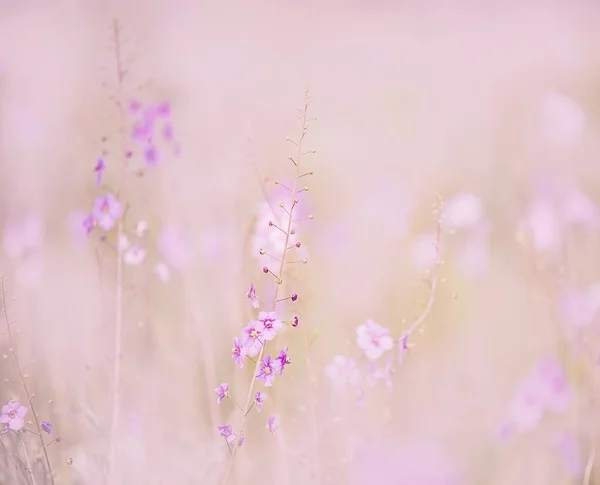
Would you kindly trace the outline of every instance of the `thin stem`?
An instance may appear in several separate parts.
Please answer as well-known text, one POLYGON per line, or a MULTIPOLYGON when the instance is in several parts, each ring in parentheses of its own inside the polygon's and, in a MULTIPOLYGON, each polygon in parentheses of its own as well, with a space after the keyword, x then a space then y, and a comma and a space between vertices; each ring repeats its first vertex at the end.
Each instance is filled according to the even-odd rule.
MULTIPOLYGON (((302 117, 301 132, 298 143, 294 142, 298 149, 296 161, 293 161, 296 168, 293 187, 291 193, 293 201, 295 201, 299 171, 299 164, 302 152, 302 143, 306 133, 306 116, 308 108, 308 91, 305 92, 305 100, 302 117)), ((259 353, 253 373, 246 401, 244 408, 247 410, 250 406, 258 369, 266 348, 266 344, 264 344, 259 353)), ((293 214, 296 203, 293 202, 289 211, 289 215, 287 225, 287 229, 285 232, 285 241, 283 247, 287 249, 292 231, 293 214)), ((228 482, 233 466, 238 447, 238 440, 236 440, 231 455, 231 457, 223 483, 224 485, 228 482)), ((277 282, 272 304, 272 311, 276 310, 278 297, 281 286, 280 279, 277 282)), ((281 260, 278 273, 282 278, 287 251, 284 248, 281 260)), ((238 427, 239 431, 238 436, 242 435, 247 413, 243 413, 238 427)))
POLYGON ((6 454, 9 458, 15 467, 19 474, 23 482, 27 483, 28 481, 23 473, 22 467, 23 465, 21 459, 17 456, 16 456, 9 450, 1 436, 0 437, 0 442, 4 449, 6 454))
POLYGON ((38 417, 33 401, 33 396, 30 392, 27 385, 25 376, 18 360, 14 345, 10 324, 6 302, 5 292, 4 275, 0 275, 0 291, 3 311, 6 323, 7 333, 12 356, 23 388, 33 416, 34 423, 39 434, 39 437, 43 452, 45 461, 52 485, 55 485, 53 472, 43 439, 41 426, 38 417))
MULTIPOLYGON (((113 371, 113 381, 111 415, 109 463, 108 470, 108 485, 114 485, 116 482, 115 478, 117 474, 117 443, 120 415, 120 399, 122 339, 123 309, 123 249, 121 244, 117 244, 117 256, 115 306, 115 324, 114 347, 115 351, 113 371)), ((117 104, 119 109, 120 123, 122 167, 121 182, 117 195, 118 202, 123 203, 123 195, 127 166, 125 124, 125 114, 123 106, 123 81, 125 73, 123 69, 120 40, 119 22, 115 19, 113 23, 113 30, 115 46, 117 89, 117 104)), ((122 239, 124 233, 122 217, 118 223, 118 242, 122 239)))
POLYGON ((416 318, 409 328, 408 332, 405 332, 404 337, 410 336, 413 332, 419 328, 431 312, 435 299, 435 295, 438 283, 439 270, 442 264, 441 253, 442 236, 441 213, 441 209, 437 219, 436 240, 435 245, 436 251, 436 255, 432 278, 429 281, 430 290, 428 300, 425 308, 421 314, 416 318))
POLYGON ((37 485, 33 471, 31 467, 31 464, 28 456, 26 444, 24 442, 22 445, 27 467, 27 471, 29 472, 33 485, 37 485))

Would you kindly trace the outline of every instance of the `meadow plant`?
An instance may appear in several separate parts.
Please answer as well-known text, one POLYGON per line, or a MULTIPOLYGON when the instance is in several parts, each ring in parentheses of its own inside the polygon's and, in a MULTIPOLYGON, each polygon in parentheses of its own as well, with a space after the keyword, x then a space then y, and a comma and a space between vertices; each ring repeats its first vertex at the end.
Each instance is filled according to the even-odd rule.
MULTIPOLYGON (((33 363, 23 365, 19 358, 17 351, 18 342, 16 340, 18 333, 17 321, 10 318, 6 297, 7 291, 7 279, 4 274, 0 274, 0 301, 5 331, 1 333, 5 339, 2 356, 3 361, 12 361, 12 369, 16 373, 17 381, 4 378, 4 383, 13 397, 2 404, 0 418, 0 441, 5 452, 15 471, 16 483, 35 484, 41 479, 41 483, 55 484, 55 475, 48 452, 48 447, 54 443, 60 443, 61 439, 55 432, 50 421, 42 420, 40 412, 47 412, 44 404, 38 405, 39 399, 30 387, 28 370, 33 363), (14 384, 21 388, 20 392, 13 388, 14 384), (38 442, 38 446, 33 445, 38 442)), ((52 404, 54 400, 50 399, 46 404, 52 404)))
MULTIPOLYGON (((261 272, 274 280, 274 289, 272 299, 266 301, 258 296, 256 286, 251 282, 246 296, 254 310, 258 311, 257 317, 249 322, 233 340, 231 355, 236 364, 242 369, 249 359, 253 370, 245 400, 241 405, 236 403, 241 413, 238 426, 235 431, 231 424, 217 426, 218 434, 224 438, 231 455, 224 479, 224 483, 228 482, 236 456, 245 439, 244 431, 247 417, 254 406, 260 412, 268 396, 267 392, 255 391, 256 382, 260 381, 265 388, 271 387, 279 377, 283 376, 286 367, 291 364, 287 346, 281 348, 279 352, 272 356, 267 353, 268 343, 274 340, 285 325, 296 329, 300 324, 298 316, 292 314, 280 317, 280 303, 287 301, 295 303, 300 296, 283 283, 289 264, 307 264, 308 258, 292 259, 296 251, 302 247, 302 242, 297 239, 297 228, 300 222, 313 219, 313 215, 299 216, 297 207, 301 207, 309 187, 304 181, 314 172, 305 169, 302 163, 305 156, 315 153, 315 150, 306 150, 305 141, 309 122, 316 118, 307 116, 310 100, 308 87, 305 92, 304 106, 300 110, 300 131, 297 141, 287 137, 287 141, 296 147, 296 154, 287 158, 294 168, 294 177, 289 185, 276 180, 274 183, 285 190, 287 197, 278 204, 279 214, 265 222, 266 228, 278 235, 274 239, 266 237, 266 241, 275 242, 275 252, 271 249, 258 248, 258 253, 266 259, 261 272), (282 295, 282 291, 288 291, 288 295, 282 295)), ((228 383, 222 383, 215 391, 218 396, 218 404, 225 398, 235 398, 230 394, 228 383)), ((278 427, 277 415, 270 415, 263 428, 275 435, 278 427)))

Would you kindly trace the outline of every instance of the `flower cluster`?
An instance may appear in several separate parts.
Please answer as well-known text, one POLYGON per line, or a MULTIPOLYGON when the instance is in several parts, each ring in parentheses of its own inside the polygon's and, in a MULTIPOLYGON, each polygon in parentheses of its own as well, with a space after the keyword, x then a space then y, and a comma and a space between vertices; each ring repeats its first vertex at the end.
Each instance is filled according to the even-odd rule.
MULTIPOLYGON (((224 437, 230 450, 231 460, 225 479, 227 482, 234 458, 243 441, 243 431, 246 417, 253 406, 260 413, 267 399, 266 393, 261 391, 253 392, 257 380, 267 387, 273 386, 276 378, 282 376, 291 361, 288 355, 288 346, 283 347, 276 356, 267 354, 266 347, 287 327, 296 328, 299 324, 299 316, 293 315, 286 319, 282 318, 279 304, 285 301, 296 303, 300 297, 293 291, 285 297, 280 296, 283 287, 283 275, 288 265, 294 263, 307 263, 308 259, 303 244, 298 238, 296 224, 306 219, 312 219, 312 215, 303 216, 303 203, 300 196, 310 189, 304 184, 300 185, 301 179, 313 173, 300 171, 300 159, 304 155, 315 151, 303 152, 302 146, 306 131, 307 122, 308 96, 307 92, 301 118, 302 127, 298 142, 287 139, 297 147, 297 155, 289 158, 295 168, 295 176, 290 183, 275 182, 278 191, 285 191, 277 205, 266 203, 260 206, 259 226, 254 243, 256 255, 276 261, 277 270, 261 262, 262 274, 275 278, 275 290, 268 298, 268 303, 258 296, 257 288, 252 282, 245 296, 249 301, 252 311, 260 309, 257 316, 249 321, 238 336, 234 337, 231 356, 237 365, 242 369, 247 360, 251 360, 255 365, 247 401, 244 406, 238 405, 242 413, 238 434, 234 432, 232 426, 228 424, 216 427, 220 436, 224 437), (292 253, 297 259, 291 259, 292 253)), ((216 390, 218 403, 231 396, 228 383, 222 383, 216 390)), ((264 428, 274 435, 279 426, 276 415, 270 415, 264 428)))

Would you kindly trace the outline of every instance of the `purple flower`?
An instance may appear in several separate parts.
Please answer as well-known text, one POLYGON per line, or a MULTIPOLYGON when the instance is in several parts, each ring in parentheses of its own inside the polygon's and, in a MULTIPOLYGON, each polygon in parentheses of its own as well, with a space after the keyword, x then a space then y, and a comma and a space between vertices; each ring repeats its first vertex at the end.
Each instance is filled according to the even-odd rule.
POLYGON ((221 400, 225 398, 229 397, 228 386, 229 388, 228 383, 221 383, 219 387, 215 389, 216 394, 217 392, 218 398, 217 403, 220 404, 221 400))
POLYGON ((46 421, 42 421, 41 426, 42 429, 51 436, 52 436, 52 425, 50 422, 46 421))
POLYGON ((281 321, 278 318, 275 312, 260 312, 258 316, 258 321, 262 324, 263 328, 263 334, 264 340, 269 341, 275 338, 277 330, 281 329, 283 325, 281 321))
POLYGON ((120 202, 115 197, 113 194, 110 193, 105 196, 97 197, 95 203, 92 213, 94 220, 97 221, 98 226, 107 231, 113 228, 117 220, 120 219, 123 213, 123 208, 120 202))
POLYGON ((273 415, 268 418, 267 426, 267 430, 271 432, 275 436, 275 432, 278 428, 278 421, 277 416, 273 415))
POLYGON ((144 151, 144 158, 148 166, 154 166, 158 165, 159 161, 159 154, 157 149, 155 145, 149 143, 146 147, 144 151))
POLYGON ((384 352, 393 348, 393 340, 389 333, 388 329, 369 319, 364 324, 359 326, 356 331, 357 335, 357 344, 365 353, 366 357, 370 360, 376 360, 381 357, 384 352))
POLYGON ((256 392, 255 400, 257 411, 257 412, 261 412, 262 406, 263 406, 266 399, 266 394, 262 392, 258 391, 259 392, 256 392))
POLYGON ((288 347, 286 346, 280 352, 276 360, 279 362, 278 367, 279 367, 279 371, 278 375, 281 375, 286 365, 291 364, 291 362, 288 357, 287 354, 288 347))
POLYGON ((297 327, 299 323, 299 320, 297 316, 294 316, 293 322, 292 325, 293 327, 297 327))
POLYGON ((97 222, 92 214, 91 214, 84 218, 82 224, 86 232, 88 234, 96 227, 97 223, 97 222))
POLYGON ((1 407, 2 414, 0 417, 0 423, 7 424, 5 432, 9 430, 18 431, 24 427, 24 417, 27 412, 28 408, 15 401, 10 401, 1 407))
POLYGON ((97 186, 101 186, 103 174, 106 169, 106 165, 103 159, 101 157, 97 162, 94 168, 94 170, 97 174, 96 182, 97 186))
POLYGON ((234 340, 234 346, 231 353, 232 357, 241 369, 243 366, 243 360, 246 356, 247 352, 246 348, 240 342, 239 338, 235 337, 234 340))
POLYGON ((237 445, 239 449, 241 447, 245 439, 245 436, 243 435, 241 435, 238 441, 238 445, 237 445))
POLYGON ((261 322, 257 321, 252 321, 243 329, 243 344, 246 349, 247 353, 250 357, 257 355, 262 347, 264 338, 263 333, 264 326, 261 322))
POLYGON ((272 386, 274 380, 276 375, 279 370, 279 361, 271 359, 267 354, 260 363, 258 372, 256 378, 257 379, 263 382, 266 387, 272 386))
POLYGON ((348 385, 356 388, 360 385, 361 379, 361 374, 354 361, 346 356, 338 355, 333 358, 332 362, 325 367, 325 375, 332 381, 333 387, 337 390, 342 390, 348 385))
POLYGON ((258 299, 256 295, 256 289, 253 283, 252 282, 249 290, 246 295, 246 298, 250 299, 253 308, 259 308, 260 304, 258 299))
POLYGON ((230 425, 220 425, 222 426, 217 426, 217 430, 219 431, 219 435, 225 438, 228 443, 230 443, 234 442, 237 437, 237 435, 236 434, 232 432, 232 426, 230 425))

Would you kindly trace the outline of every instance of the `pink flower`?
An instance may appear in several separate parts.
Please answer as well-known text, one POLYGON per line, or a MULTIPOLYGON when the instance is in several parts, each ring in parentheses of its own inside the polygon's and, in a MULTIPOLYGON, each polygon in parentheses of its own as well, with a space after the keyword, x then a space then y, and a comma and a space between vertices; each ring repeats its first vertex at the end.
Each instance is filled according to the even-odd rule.
POLYGON ((237 437, 237 435, 236 434, 232 432, 232 426, 230 425, 220 425, 222 426, 217 426, 217 430, 219 431, 220 436, 224 437, 226 439, 227 443, 231 443, 235 441, 237 437))
POLYGON ((283 325, 281 321, 278 318, 275 312, 260 312, 258 317, 258 321, 263 327, 262 333, 264 340, 269 341, 275 338, 277 330, 281 329, 283 325))
POLYGON ((279 373, 278 376, 282 374, 285 367, 287 365, 291 364, 291 362, 287 355, 288 348, 286 345, 280 352, 276 360, 280 363, 278 365, 279 369, 279 373))
POLYGON ((246 298, 250 299, 252 304, 253 309, 254 308, 258 308, 260 307, 260 303, 256 295, 256 289, 253 283, 251 283, 250 288, 246 295, 246 298))
POLYGON ((393 339, 389 334, 389 330, 370 319, 357 328, 357 344, 365 353, 366 357, 370 360, 376 360, 381 357, 384 352, 393 348, 393 339))
POLYGON ((262 381, 266 387, 270 387, 273 383, 276 375, 280 368, 279 361, 271 359, 267 354, 260 363, 256 379, 262 381))
POLYGON ((228 386, 229 388, 228 383, 221 383, 219 387, 215 389, 216 394, 217 392, 218 398, 217 402, 219 405, 221 401, 225 398, 229 397, 228 386))
POLYGON ((106 165, 103 159, 101 157, 97 162, 94 168, 94 170, 97 174, 96 182, 97 186, 101 186, 103 174, 106 169, 106 165))
POLYGON ((278 420, 277 416, 273 415, 268 418, 267 425, 267 430, 271 432, 274 435, 279 426, 278 425, 278 420))
POLYGON ((7 424, 5 432, 9 430, 18 431, 24 427, 24 417, 28 410, 28 408, 15 401, 9 401, 8 403, 2 406, 2 414, 0 417, 0 423, 7 424))
POLYGON ((243 366, 243 359, 247 356, 247 351, 245 347, 240 342, 239 338, 235 337, 234 340, 234 346, 231 353, 232 357, 241 369, 243 366))
POLYGON ((92 213, 93 218, 97 223, 97 225, 106 231, 108 231, 113 228, 117 220, 120 219, 123 213, 123 208, 120 202, 115 197, 113 194, 110 193, 105 196, 97 197, 95 203, 92 213))
POLYGON ((333 362, 325 367, 325 375, 331 380, 333 385, 336 390, 342 390, 348 385, 355 387, 359 387, 361 379, 361 374, 354 361, 346 356, 338 355, 333 358, 333 362))
POLYGON ((243 331, 243 336, 242 341, 247 353, 250 357, 257 355, 262 347, 264 338, 263 334, 264 326, 260 321, 250 321, 243 331))
POLYGON ((266 399, 266 394, 262 392, 258 391, 255 396, 255 402, 257 410, 257 412, 261 412, 263 406, 266 399))

